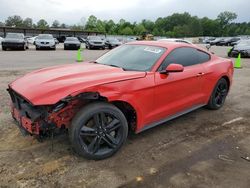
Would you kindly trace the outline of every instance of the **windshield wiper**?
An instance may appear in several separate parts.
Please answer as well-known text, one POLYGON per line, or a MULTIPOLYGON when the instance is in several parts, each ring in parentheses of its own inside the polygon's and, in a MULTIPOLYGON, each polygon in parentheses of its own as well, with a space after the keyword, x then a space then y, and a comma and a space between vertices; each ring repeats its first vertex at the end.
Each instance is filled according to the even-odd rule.
POLYGON ((125 71, 126 69, 123 68, 113 64, 106 64, 113 67, 115 67, 120 68, 125 71))

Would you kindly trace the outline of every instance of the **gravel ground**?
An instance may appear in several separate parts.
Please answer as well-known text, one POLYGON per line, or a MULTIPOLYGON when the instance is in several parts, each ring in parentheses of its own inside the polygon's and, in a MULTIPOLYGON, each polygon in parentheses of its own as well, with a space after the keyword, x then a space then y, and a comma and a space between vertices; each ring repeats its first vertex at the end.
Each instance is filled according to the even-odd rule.
MULTIPOLYGON (((33 47, 27 51, 0 51, 0 187, 96 187, 160 187, 228 187, 250 187, 250 160, 247 160, 250 155, 250 84, 250 59, 243 59, 243 69, 235 69, 234 81, 229 95, 223 108, 216 111, 210 111, 203 108, 144 132, 137 135, 130 134, 124 147, 114 156, 108 159, 100 161, 92 161, 77 157, 71 150, 67 135, 62 135, 55 138, 53 152, 52 149, 51 140, 48 139, 41 143, 31 137, 23 137, 14 123, 9 112, 9 97, 6 91, 8 83, 32 70, 53 65, 76 63, 76 51, 63 51, 60 47, 55 51, 35 51, 33 47)), ((84 60, 91 60, 106 52, 102 50, 83 50, 84 60)), ((229 47, 212 47, 211 51, 224 58, 229 47)))

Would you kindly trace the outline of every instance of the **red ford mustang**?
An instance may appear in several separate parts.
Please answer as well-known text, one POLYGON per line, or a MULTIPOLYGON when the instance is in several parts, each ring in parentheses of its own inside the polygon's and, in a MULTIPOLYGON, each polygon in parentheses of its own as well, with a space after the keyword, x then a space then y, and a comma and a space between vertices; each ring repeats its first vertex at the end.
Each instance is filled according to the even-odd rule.
POLYGON ((39 137, 43 137, 58 129, 69 129, 69 136, 73 149, 79 154, 89 159, 103 159, 109 157, 119 150, 127 138, 128 129, 138 133, 206 105, 210 109, 218 109, 223 106, 232 81, 233 71, 233 65, 231 60, 221 58, 193 45, 181 43, 144 41, 145 42, 134 42, 123 45, 107 53, 95 61, 78 64, 51 67, 35 71, 20 78, 11 83, 8 88, 12 101, 11 115, 17 121, 21 131, 39 137))

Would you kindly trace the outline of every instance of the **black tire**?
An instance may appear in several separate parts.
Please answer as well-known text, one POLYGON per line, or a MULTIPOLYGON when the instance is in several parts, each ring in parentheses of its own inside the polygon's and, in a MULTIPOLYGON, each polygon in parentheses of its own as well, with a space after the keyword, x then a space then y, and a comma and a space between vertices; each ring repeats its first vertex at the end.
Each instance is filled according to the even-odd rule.
POLYGON ((125 142, 127 137, 128 132, 128 128, 127 121, 124 115, 118 108, 111 104, 102 102, 96 102, 88 105, 82 108, 76 115, 73 120, 69 129, 69 138, 73 148, 76 153, 88 159, 99 160, 107 158, 115 154, 122 146, 125 142))
POLYGON ((227 83, 226 79, 222 78, 217 82, 217 83, 210 97, 210 99, 207 105, 207 108, 214 110, 216 110, 222 107, 223 106, 228 93, 229 87, 228 83, 227 83))
POLYGON ((7 48, 3 46, 2 45, 2 50, 5 51, 7 50, 7 48))
POLYGON ((36 49, 38 52, 39 49, 36 45, 36 49))

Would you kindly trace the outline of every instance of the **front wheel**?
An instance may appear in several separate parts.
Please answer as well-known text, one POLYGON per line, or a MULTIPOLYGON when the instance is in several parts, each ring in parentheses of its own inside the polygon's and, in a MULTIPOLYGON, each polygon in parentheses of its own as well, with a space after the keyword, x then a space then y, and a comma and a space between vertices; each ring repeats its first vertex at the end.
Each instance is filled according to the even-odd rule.
POLYGON ((75 152, 84 157, 88 159, 98 160, 107 158, 113 155, 119 150, 126 140, 128 132, 128 128, 127 121, 124 115, 118 108, 111 104, 100 102, 96 102, 88 105, 81 109, 74 118, 71 125, 69 129, 69 135, 70 141, 75 152))
POLYGON ((228 94, 229 86, 227 82, 224 78, 221 78, 217 83, 213 91, 209 101, 207 105, 208 108, 214 110, 216 110, 222 107, 224 104, 227 94, 228 94))

